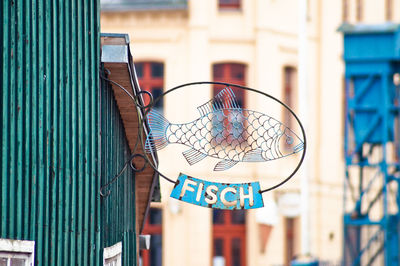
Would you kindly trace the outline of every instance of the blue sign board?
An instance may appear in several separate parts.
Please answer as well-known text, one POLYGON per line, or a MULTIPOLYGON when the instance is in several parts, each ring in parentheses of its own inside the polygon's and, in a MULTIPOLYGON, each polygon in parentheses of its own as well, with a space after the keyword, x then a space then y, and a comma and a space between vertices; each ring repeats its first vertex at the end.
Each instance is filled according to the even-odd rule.
POLYGON ((180 174, 173 190, 170 196, 173 198, 189 203, 205 207, 220 209, 252 209, 259 208, 264 206, 262 196, 260 192, 260 186, 259 182, 239 183, 230 184, 228 183, 221 183, 211 182, 188 176, 184 174, 180 174))

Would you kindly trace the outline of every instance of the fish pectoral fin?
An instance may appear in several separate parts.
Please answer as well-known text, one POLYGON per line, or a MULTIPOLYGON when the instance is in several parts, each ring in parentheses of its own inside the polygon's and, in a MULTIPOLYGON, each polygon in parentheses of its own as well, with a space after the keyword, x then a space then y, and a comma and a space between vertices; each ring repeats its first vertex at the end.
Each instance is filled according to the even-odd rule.
POLYGON ((182 152, 183 155, 189 164, 191 165, 195 164, 204 159, 207 155, 193 148, 190 149, 186 151, 182 152))
POLYGON ((215 165, 214 170, 215 171, 222 171, 227 170, 236 165, 239 161, 223 160, 219 162, 215 165))
POLYGON ((257 162, 266 161, 262 156, 262 152, 264 151, 260 148, 256 148, 258 149, 251 150, 245 153, 244 158, 243 156, 243 161, 246 162, 257 162))

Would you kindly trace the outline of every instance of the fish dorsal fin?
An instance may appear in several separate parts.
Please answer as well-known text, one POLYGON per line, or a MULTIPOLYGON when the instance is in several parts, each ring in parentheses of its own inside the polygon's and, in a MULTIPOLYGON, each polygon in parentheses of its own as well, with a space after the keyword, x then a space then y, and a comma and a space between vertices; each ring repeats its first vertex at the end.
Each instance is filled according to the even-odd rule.
POLYGON ((201 116, 207 115, 209 113, 220 110, 225 109, 239 109, 241 108, 236 99, 236 97, 233 91, 230 87, 226 87, 226 88, 219 92, 214 98, 202 105, 196 108, 199 110, 201 116))

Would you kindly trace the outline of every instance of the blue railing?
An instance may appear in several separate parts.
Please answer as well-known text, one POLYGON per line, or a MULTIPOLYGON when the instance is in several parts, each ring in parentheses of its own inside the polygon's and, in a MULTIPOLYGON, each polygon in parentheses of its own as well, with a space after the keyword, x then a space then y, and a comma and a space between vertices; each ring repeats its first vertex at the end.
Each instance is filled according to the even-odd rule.
POLYGON ((101 0, 101 11, 137 11, 158 10, 187 10, 187 0, 101 0))

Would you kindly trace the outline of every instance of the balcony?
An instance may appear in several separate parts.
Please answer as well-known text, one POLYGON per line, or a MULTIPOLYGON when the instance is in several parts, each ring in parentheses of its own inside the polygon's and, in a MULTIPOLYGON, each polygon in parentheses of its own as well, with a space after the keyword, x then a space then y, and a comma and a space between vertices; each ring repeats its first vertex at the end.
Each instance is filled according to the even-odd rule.
POLYGON ((187 0, 101 0, 101 11, 133 11, 148 11, 155 10, 153 11, 164 10, 187 10, 187 0))

